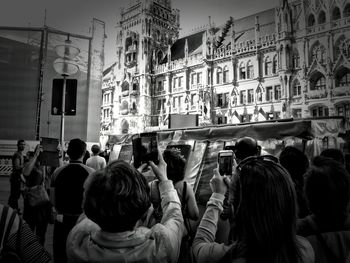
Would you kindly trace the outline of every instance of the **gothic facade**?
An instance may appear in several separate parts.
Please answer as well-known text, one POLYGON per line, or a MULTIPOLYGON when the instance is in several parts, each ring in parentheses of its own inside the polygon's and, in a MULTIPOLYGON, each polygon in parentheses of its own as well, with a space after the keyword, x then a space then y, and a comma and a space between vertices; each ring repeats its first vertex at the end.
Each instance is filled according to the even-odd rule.
POLYGON ((216 26, 210 22, 208 26, 179 39, 179 11, 171 8, 171 1, 148 1, 138 1, 126 9, 122 10, 117 40, 117 62, 105 71, 103 88, 102 127, 103 132, 116 134, 140 132, 148 128, 166 128, 169 114, 175 113, 186 114, 198 114, 200 125, 253 122, 271 119, 316 117, 341 115, 350 120, 350 0, 280 0, 279 6, 250 16, 238 19, 229 18, 223 26, 216 26))

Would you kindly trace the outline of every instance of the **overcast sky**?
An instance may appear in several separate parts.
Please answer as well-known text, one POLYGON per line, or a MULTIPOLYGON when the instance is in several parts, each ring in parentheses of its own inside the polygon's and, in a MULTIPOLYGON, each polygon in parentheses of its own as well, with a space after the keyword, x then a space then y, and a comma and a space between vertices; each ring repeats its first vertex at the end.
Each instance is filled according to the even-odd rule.
MULTIPOLYGON (((1 0, 0 17, 0 26, 14 26, 25 27, 27 26, 40 27, 44 25, 45 10, 46 8, 46 23, 48 26, 72 33, 88 35, 91 19, 96 18, 106 23, 106 32, 107 36, 105 50, 105 68, 112 64, 115 60, 114 56, 115 52, 115 28, 116 18, 120 13, 120 7, 127 6, 130 0, 25 0, 1 0)), ((213 22, 217 25, 223 24, 231 15, 236 19, 278 6, 279 0, 180 0, 172 1, 173 8, 180 9, 180 26, 183 32, 179 34, 189 33, 193 28, 199 27, 208 23, 208 16, 211 16, 213 22)))

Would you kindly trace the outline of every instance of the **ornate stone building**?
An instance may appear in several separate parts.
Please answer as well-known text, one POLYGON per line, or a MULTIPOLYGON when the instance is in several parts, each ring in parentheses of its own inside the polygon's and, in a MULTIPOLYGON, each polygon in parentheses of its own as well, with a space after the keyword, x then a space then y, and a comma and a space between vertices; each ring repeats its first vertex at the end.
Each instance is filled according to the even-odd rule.
POLYGON ((117 62, 104 72, 103 97, 110 93, 110 101, 102 106, 102 119, 104 130, 113 134, 140 132, 149 127, 163 128, 167 126, 168 117, 170 113, 199 114, 199 125, 251 122, 283 118, 298 118, 343 115, 349 120, 350 114, 350 0, 281 0, 278 7, 239 19, 229 18, 223 26, 216 26, 210 22, 208 26, 178 39, 179 21, 179 11, 171 9, 171 1, 144 1, 135 3, 122 11, 117 40, 117 62), (106 109, 111 109, 108 116, 106 109))

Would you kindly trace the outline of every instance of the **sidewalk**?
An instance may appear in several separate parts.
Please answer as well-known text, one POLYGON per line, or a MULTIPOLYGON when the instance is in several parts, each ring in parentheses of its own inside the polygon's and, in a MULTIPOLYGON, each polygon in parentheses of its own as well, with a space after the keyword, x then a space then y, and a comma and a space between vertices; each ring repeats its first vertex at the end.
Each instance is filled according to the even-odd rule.
MULTIPOLYGON (((9 177, 5 176, 0 176, 0 202, 3 204, 7 204, 10 191, 10 188, 9 177)), ((53 225, 50 225, 49 223, 46 235, 46 238, 45 247, 50 254, 52 255, 53 247, 52 249, 53 241, 53 225)), ((21 198, 19 202, 19 205, 21 209, 22 212, 23 210, 23 199, 21 198)))

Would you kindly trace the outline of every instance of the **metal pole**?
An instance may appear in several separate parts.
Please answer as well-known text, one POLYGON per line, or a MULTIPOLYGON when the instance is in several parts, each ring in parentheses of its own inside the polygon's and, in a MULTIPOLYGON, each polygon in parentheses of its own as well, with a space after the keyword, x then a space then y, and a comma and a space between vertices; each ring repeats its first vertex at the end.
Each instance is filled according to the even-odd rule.
POLYGON ((66 84, 66 77, 68 77, 64 74, 62 74, 63 78, 63 82, 62 99, 61 117, 61 126, 60 137, 61 147, 65 146, 64 145, 64 133, 65 115, 65 102, 66 84))

